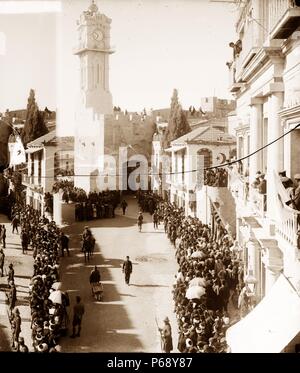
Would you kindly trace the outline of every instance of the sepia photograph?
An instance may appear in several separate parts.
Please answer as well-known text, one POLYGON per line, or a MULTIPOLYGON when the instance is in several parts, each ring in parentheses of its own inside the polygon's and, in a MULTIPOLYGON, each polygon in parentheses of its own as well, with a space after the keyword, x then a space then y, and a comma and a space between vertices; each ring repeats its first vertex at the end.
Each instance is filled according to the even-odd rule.
POLYGON ((62 353, 58 356, 86 353, 108 353, 105 366, 138 370, 145 368, 191 368, 195 354, 277 353, 300 353, 300 0, 0 0, 0 353, 33 353, 33 361, 41 353, 62 353), (138 353, 133 360, 120 353, 138 353), (154 356, 149 363, 141 357, 148 354, 154 356))

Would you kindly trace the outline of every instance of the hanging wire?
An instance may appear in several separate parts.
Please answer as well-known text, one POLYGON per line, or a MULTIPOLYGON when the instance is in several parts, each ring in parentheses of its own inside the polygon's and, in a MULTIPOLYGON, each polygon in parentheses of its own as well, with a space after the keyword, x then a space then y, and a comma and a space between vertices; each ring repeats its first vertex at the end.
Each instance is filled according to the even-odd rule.
MULTIPOLYGON (((199 168, 192 170, 186 170, 182 172, 157 173, 153 173, 139 174, 137 175, 144 176, 164 176, 179 175, 209 170, 227 167, 240 162, 249 158, 265 149, 280 140, 293 131, 300 127, 300 122, 297 125, 279 137, 267 144, 263 146, 251 153, 245 156, 238 159, 221 164, 203 168, 199 168)), ((108 177, 121 177, 125 174, 109 174, 104 172, 100 175, 81 174, 71 175, 66 175, 73 177, 90 177, 94 176, 97 177, 101 176, 108 177)), ((40 176, 40 178, 53 178, 53 176, 40 176)), ((19 171, 26 170, 27 166, 22 169, 17 170, 19 171)), ((33 177, 38 177, 37 175, 33 177)))

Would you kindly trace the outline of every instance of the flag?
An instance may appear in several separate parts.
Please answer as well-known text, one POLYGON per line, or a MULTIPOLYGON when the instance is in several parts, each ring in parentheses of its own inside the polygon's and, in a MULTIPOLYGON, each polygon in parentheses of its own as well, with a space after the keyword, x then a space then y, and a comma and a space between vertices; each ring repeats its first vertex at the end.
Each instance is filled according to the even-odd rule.
POLYGON ((10 167, 13 166, 18 165, 27 161, 26 160, 25 150, 20 137, 18 136, 17 135, 16 140, 11 155, 10 163, 10 167))

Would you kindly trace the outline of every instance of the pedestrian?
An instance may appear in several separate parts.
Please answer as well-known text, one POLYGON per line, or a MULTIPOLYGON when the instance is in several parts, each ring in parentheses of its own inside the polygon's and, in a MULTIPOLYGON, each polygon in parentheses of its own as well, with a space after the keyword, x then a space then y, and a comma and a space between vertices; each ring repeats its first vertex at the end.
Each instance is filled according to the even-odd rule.
POLYGON ((97 285, 98 287, 101 280, 101 277, 100 272, 97 267, 96 265, 92 271, 91 270, 90 278, 89 278, 92 294, 93 298, 96 294, 97 292, 97 290, 95 294, 94 290, 97 285))
POLYGON ((27 353, 29 352, 29 350, 27 346, 25 344, 24 339, 23 337, 19 337, 18 352, 27 353))
POLYGON ((4 267, 5 255, 2 248, 0 250, 0 263, 1 277, 5 276, 4 275, 4 267))
POLYGON ((71 338, 80 337, 81 328, 82 318, 84 314, 85 311, 84 306, 81 302, 81 300, 80 296, 76 296, 76 303, 73 309, 73 324, 72 322, 73 328, 73 334, 70 336, 71 338), (78 327, 77 332, 78 333, 75 333, 76 329, 76 325, 78 327))
POLYGON ((20 223, 18 216, 15 216, 12 221, 12 224, 11 222, 13 229, 12 227, 12 232, 13 234, 16 229, 18 235, 18 227, 20 223))
POLYGON ((70 256, 69 249, 69 240, 68 236, 65 235, 64 232, 61 232, 60 241, 61 252, 61 256, 64 257, 64 250, 66 250, 68 256, 70 256))
POLYGON ((17 294, 16 287, 13 280, 8 284, 10 285, 10 289, 8 295, 8 300, 10 312, 12 313, 12 312, 15 307, 15 306, 17 299, 17 294))
POLYGON ((162 351, 166 353, 170 353, 173 349, 172 336, 171 326, 168 318, 167 316, 164 320, 164 324, 163 328, 159 328, 159 330, 161 334, 161 345, 162 351))
POLYGON ((142 229, 143 219, 143 215, 141 211, 140 211, 137 219, 139 231, 140 233, 142 229))
POLYGON ((153 221, 154 229, 158 229, 158 225, 159 217, 157 212, 156 210, 153 214, 153 221))
POLYGON ((20 313, 18 308, 16 308, 16 309, 12 315, 10 321, 11 321, 12 339, 12 348, 18 350, 19 338, 19 337, 21 330, 21 320, 20 313))
POLYGON ((25 229, 24 228, 21 232, 21 240, 22 250, 23 254, 27 254, 29 239, 29 237, 25 229))
POLYGON ((126 261, 124 261, 122 269, 124 274, 125 274, 125 283, 129 286, 130 277, 132 272, 132 263, 129 259, 129 256, 126 256, 126 261))
POLYGON ((125 199, 123 199, 122 203, 121 201, 122 212, 123 210, 123 215, 125 215, 126 209, 128 205, 125 199))
POLYGON ((7 280, 9 284, 11 281, 14 282, 14 270, 13 265, 11 262, 9 265, 8 277, 7 280))
POLYGON ((6 248, 6 228, 4 224, 2 226, 0 238, 0 243, 1 241, 4 249, 6 248))

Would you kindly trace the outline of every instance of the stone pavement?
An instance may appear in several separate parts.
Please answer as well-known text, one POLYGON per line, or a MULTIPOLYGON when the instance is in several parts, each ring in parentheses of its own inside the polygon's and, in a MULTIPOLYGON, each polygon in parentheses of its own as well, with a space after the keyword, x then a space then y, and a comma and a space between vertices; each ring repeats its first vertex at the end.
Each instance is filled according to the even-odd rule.
MULTIPOLYGON (((12 234, 11 223, 4 215, 0 215, 0 224, 5 224, 7 233, 5 253, 5 263, 4 265, 6 273, 8 272, 8 264, 13 263, 15 271, 15 282, 17 290, 17 300, 16 305, 19 309, 22 321, 20 335, 24 337, 25 343, 28 347, 30 351, 33 351, 32 347, 30 323, 30 312, 28 290, 29 283, 33 272, 33 262, 32 253, 29 249, 28 254, 24 255, 22 251, 19 234, 12 234)), ((5 293, 8 289, 7 277, 0 277, 0 351, 7 351, 11 349, 11 332, 6 302, 6 297, 5 293)))
POLYGON ((174 250, 163 231, 162 224, 158 231, 154 231, 151 216, 145 213, 142 233, 138 232, 136 221, 138 209, 136 200, 132 198, 127 198, 129 206, 125 217, 121 215, 121 210, 117 210, 117 218, 91 221, 89 225, 96 239, 96 248, 94 256, 88 264, 84 263, 83 255, 79 249, 80 245, 79 236, 87 222, 79 223, 65 229, 66 233, 70 235, 71 256, 61 260, 61 272, 63 289, 69 292, 72 307, 75 301, 75 295, 80 294, 86 310, 83 320, 81 337, 73 339, 66 337, 61 342, 63 351, 72 352, 161 352, 160 337, 157 327, 156 322, 163 326, 163 317, 168 316, 172 326, 174 347, 177 347, 177 326, 172 296, 172 286, 177 268, 177 264, 174 257, 174 250), (89 274, 95 264, 100 268, 104 290, 104 298, 102 302, 97 302, 92 299, 89 282, 89 274), (127 254, 133 262, 133 271, 130 287, 125 284, 121 266, 127 254))
MULTIPOLYGON (((172 286, 177 267, 174 255, 174 249, 168 240, 161 225, 158 231, 154 231, 151 216, 145 212, 142 234, 138 232, 136 221, 138 208, 135 198, 127 198, 128 204, 127 216, 122 216, 121 208, 117 210, 116 219, 104 219, 87 222, 77 223, 63 229, 70 237, 70 257, 66 256, 60 260, 60 272, 62 284, 62 289, 69 292, 72 310, 77 293, 82 297, 86 310, 83 321, 81 337, 72 339, 68 336, 61 339, 62 350, 66 352, 160 352, 160 335, 158 331, 156 322, 162 327, 164 317, 168 316, 172 324, 174 351, 177 351, 177 325, 172 296, 172 286), (96 237, 96 247, 94 255, 90 262, 85 265, 83 254, 80 249, 80 234, 87 223, 96 237), (100 268, 104 290, 104 298, 102 302, 97 302, 92 298, 89 283, 89 274, 95 264, 100 268), (121 266, 127 254, 133 262, 133 271, 130 287, 125 284, 121 266)), ((10 223, 4 216, 0 214, 0 223, 5 223, 7 230, 7 246, 5 250, 6 260, 5 266, 7 269, 10 262, 14 264, 18 299, 17 303, 22 319, 22 334, 28 347, 32 352, 30 321, 30 310, 28 300, 28 287, 33 269, 33 262, 31 250, 26 256, 22 254, 19 235, 11 233, 10 223)), ((0 351, 6 351, 10 349, 10 328, 5 301, 6 296, 4 292, 7 288, 7 277, 2 277, 0 283, 0 351)), ((71 321, 72 311, 68 310, 71 321)))

